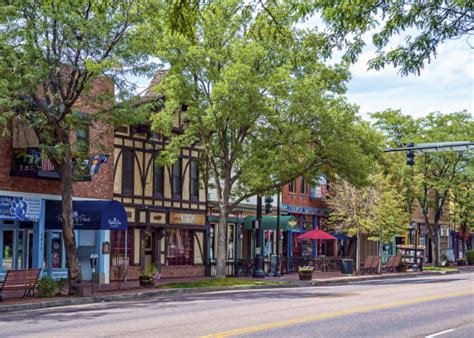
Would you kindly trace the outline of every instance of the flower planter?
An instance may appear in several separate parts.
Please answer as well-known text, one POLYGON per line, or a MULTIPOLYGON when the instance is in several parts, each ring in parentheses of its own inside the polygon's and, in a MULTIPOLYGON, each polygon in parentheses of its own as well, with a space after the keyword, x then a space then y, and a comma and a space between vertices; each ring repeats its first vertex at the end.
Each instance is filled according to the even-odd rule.
POLYGON ((139 278, 140 286, 145 287, 154 287, 155 285, 154 280, 151 278, 143 276, 140 276, 139 278))
POLYGON ((308 281, 312 280, 313 271, 300 271, 299 274, 299 280, 304 280, 308 281))
POLYGON ((467 264, 466 260, 458 260, 457 263, 458 266, 463 266, 467 265, 467 264))

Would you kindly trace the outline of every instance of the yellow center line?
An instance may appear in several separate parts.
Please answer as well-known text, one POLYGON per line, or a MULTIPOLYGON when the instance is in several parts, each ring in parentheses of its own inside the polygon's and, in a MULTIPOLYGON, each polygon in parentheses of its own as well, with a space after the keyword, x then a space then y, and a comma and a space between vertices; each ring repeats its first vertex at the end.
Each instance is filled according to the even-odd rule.
POLYGON ((366 306, 333 312, 325 313, 313 316, 305 317, 266 324, 233 330, 203 336, 202 338, 219 338, 245 334, 288 326, 307 322, 316 321, 352 314, 357 313, 390 308, 430 301, 444 299, 454 297, 470 295, 474 295, 474 291, 468 291, 466 292, 457 292, 440 295, 416 298, 408 300, 370 306, 366 306))

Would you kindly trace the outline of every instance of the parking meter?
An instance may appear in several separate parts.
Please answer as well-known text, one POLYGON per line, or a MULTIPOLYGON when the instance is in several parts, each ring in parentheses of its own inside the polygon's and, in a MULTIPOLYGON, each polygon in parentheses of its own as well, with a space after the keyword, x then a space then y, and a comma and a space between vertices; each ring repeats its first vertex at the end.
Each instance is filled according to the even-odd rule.
POLYGON ((94 295, 94 283, 95 271, 97 264, 97 258, 100 257, 96 254, 91 254, 90 257, 90 264, 92 272, 92 292, 94 295))

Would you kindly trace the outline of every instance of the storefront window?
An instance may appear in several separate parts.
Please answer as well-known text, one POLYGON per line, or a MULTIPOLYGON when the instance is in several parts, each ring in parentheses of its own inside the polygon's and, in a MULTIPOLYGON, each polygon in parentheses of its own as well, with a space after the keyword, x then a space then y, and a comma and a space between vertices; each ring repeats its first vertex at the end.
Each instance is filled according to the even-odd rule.
POLYGON ((14 231, 12 230, 4 230, 3 233, 3 256, 2 267, 3 271, 13 269, 13 263, 14 235, 14 231))
POLYGON ((272 246, 273 240, 273 231, 269 230, 266 230, 265 233, 265 239, 264 252, 264 256, 269 259, 273 251, 273 244, 272 246))
POLYGON ((210 224, 209 233, 209 256, 211 261, 215 259, 214 253, 215 239, 215 224, 210 224))
POLYGON ((193 265, 193 230, 173 229, 166 229, 166 261, 167 265, 193 265))
POLYGON ((66 268, 65 263, 65 258, 63 252, 63 237, 61 232, 51 232, 51 268, 55 269, 66 268))
POLYGON ((234 237, 235 231, 235 225, 233 224, 229 224, 228 226, 228 230, 227 249, 227 258, 228 260, 232 260, 234 259, 235 245, 234 237))
POLYGON ((132 252, 132 246, 134 245, 133 238, 133 232, 129 231, 127 234, 127 244, 125 240, 126 232, 124 231, 111 231, 111 243, 112 251, 111 249, 113 263, 117 263, 115 265, 122 264, 127 256, 128 262, 131 262, 132 252))

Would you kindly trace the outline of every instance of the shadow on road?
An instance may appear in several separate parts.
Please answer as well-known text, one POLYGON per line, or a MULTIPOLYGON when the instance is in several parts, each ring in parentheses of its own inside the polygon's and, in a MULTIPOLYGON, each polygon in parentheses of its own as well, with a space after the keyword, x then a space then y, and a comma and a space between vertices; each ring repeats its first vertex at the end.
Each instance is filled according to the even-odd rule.
POLYGON ((340 298, 356 296, 358 293, 342 292, 317 292, 317 290, 302 291, 297 289, 285 290, 277 290, 237 291, 233 292, 175 295, 154 297, 149 299, 126 302, 126 305, 122 302, 98 303, 76 307, 66 307, 35 310, 20 312, 2 313, 0 319, 0 323, 20 321, 24 323, 37 323, 50 320, 59 322, 63 322, 92 319, 96 320, 103 316, 109 315, 113 311, 122 311, 132 312, 136 309, 156 308, 156 306, 171 308, 191 304, 191 302, 199 301, 220 300, 224 299, 228 302, 236 302, 250 300, 278 299, 329 298, 340 298))

